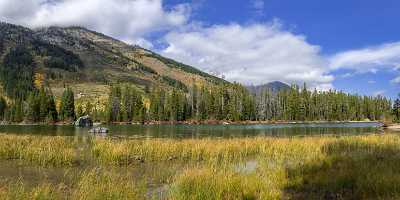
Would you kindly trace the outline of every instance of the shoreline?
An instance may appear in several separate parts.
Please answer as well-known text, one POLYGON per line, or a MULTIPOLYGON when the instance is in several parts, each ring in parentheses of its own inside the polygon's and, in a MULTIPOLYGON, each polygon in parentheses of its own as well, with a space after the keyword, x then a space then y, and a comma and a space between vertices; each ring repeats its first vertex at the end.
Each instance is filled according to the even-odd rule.
MULTIPOLYGON (((128 122, 115 122, 111 123, 101 122, 94 122, 94 126, 105 125, 277 125, 298 124, 325 124, 329 123, 333 124, 346 123, 380 123, 383 128, 387 129, 400 130, 400 124, 388 124, 381 121, 228 121, 208 120, 203 121, 177 121, 173 122, 169 121, 148 121, 144 123, 128 122)), ((1 122, 0 125, 31 126, 73 126, 75 122, 68 122, 46 123, 28 123, 24 122, 20 123, 15 123, 1 122)))
POLYGON ((400 131, 400 124, 396 123, 392 123, 394 124, 384 124, 383 128, 386 129, 391 130, 400 131))

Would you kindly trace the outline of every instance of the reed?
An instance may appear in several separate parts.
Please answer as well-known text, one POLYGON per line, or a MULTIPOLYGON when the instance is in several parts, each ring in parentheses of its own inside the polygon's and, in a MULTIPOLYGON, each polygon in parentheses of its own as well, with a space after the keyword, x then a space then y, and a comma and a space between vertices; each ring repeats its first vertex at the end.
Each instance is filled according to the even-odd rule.
MULTIPOLYGON (((145 194, 153 193, 127 173, 107 170, 109 168, 126 169, 136 166, 137 162, 151 164, 185 163, 182 168, 172 170, 165 175, 161 172, 153 177, 141 177, 147 179, 157 179, 158 183, 167 184, 170 199, 186 199, 190 200, 203 199, 356 199, 400 199, 400 136, 396 134, 385 134, 383 135, 349 136, 336 137, 332 136, 292 138, 251 138, 229 139, 187 139, 183 140, 163 139, 133 140, 117 140, 109 138, 95 138, 89 145, 89 153, 97 164, 103 167, 84 171, 70 187, 68 194, 73 199, 145 199, 150 197, 145 194)), ((68 166, 87 157, 78 158, 76 154, 77 146, 70 139, 58 137, 12 136, 0 135, 0 158, 25 160, 43 166, 68 166)), ((0 194, 17 198, 19 193, 29 195, 56 197, 60 190, 50 185, 42 184, 30 189, 16 185, 12 187, 0 187, 0 194)))
POLYGON ((144 185, 136 183, 134 179, 130 176, 124 175, 113 170, 109 170, 98 168, 84 170, 80 175, 72 174, 67 175, 73 181, 68 184, 62 183, 57 184, 44 182, 36 185, 26 184, 22 179, 15 181, 10 181, 0 184, 0 200, 24 200, 28 199, 37 200, 55 200, 62 199, 85 200, 98 200, 103 199, 128 200, 144 199, 146 198, 144 190, 145 190, 144 185))
POLYGON ((19 181, 9 183, 5 186, 1 186, 0 189, 0 199, 3 200, 25 200, 29 199, 36 200, 51 200, 62 199, 63 195, 61 191, 63 190, 51 184, 45 183, 32 187, 29 187, 20 180, 17 180, 19 181))
POLYGON ((194 162, 204 161, 214 163, 229 163, 242 161, 254 157, 268 157, 272 159, 279 159, 283 157, 314 157, 320 154, 320 148, 322 144, 335 139, 331 138, 290 139, 261 138, 246 138, 242 139, 200 139, 178 140, 153 139, 149 140, 126 140, 98 139, 94 142, 92 150, 94 157, 102 163, 118 165, 125 165, 133 163, 136 161, 168 161, 172 160, 189 161, 196 161, 194 162))
POLYGON ((194 169, 188 169, 176 177, 173 184, 170 195, 170 199, 181 200, 198 200, 205 199, 216 200, 223 199, 230 200, 253 199, 281 199, 283 191, 281 190, 286 182, 286 179, 284 171, 276 169, 269 171, 256 171, 249 173, 241 173, 233 169, 218 169, 211 167, 204 167, 206 168, 194 169))
POLYGON ((132 200, 145 198, 143 185, 136 184, 132 177, 128 175, 123 176, 120 174, 112 170, 106 170, 98 168, 88 170, 83 173, 77 185, 72 194, 72 199, 80 200, 109 199, 132 199, 132 200))
POLYGON ((5 135, 0 135, 0 159, 5 160, 21 160, 25 161, 42 166, 71 166, 78 161, 76 154, 76 148, 73 142, 69 138, 65 137, 61 137, 55 136, 56 137, 27 136, 5 135))

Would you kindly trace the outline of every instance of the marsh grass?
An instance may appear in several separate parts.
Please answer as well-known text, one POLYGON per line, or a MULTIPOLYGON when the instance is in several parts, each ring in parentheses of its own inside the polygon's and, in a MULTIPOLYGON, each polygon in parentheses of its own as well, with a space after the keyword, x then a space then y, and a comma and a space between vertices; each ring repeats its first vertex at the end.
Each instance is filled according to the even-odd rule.
POLYGON ((320 198, 329 199, 400 199, 400 137, 397 135, 386 135, 384 136, 371 136, 352 138, 345 138, 333 141, 321 147, 325 158, 321 161, 310 161, 301 166, 293 167, 288 170, 288 176, 289 180, 287 188, 290 196, 295 199, 316 199, 320 198))
POLYGON ((37 200, 49 200, 62 199, 63 196, 61 187, 57 186, 47 183, 43 183, 39 185, 32 187, 27 186, 22 180, 18 180, 14 182, 9 182, 9 183, 5 185, 0 187, 0 199, 3 200, 30 200, 28 199, 37 200))
POLYGON ((95 141, 92 150, 95 159, 103 163, 118 165, 128 165, 137 161, 169 161, 174 160, 198 162, 203 161, 211 163, 228 164, 248 160, 249 158, 263 156, 278 159, 282 157, 313 157, 321 151, 317 148, 327 139, 316 138, 307 143, 300 139, 285 139, 263 138, 245 138, 241 139, 199 139, 177 140, 154 139, 148 140, 124 140, 124 141, 108 139, 99 139, 95 141))
POLYGON ((56 136, 52 137, 38 136, 24 136, 8 135, 0 134, 0 159, 7 160, 20 160, 25 161, 42 166, 71 166, 78 161, 76 154, 76 148, 73 141, 72 141, 67 137, 60 137, 56 136))
POLYGON ((124 176, 112 170, 105 170, 98 168, 94 168, 96 169, 89 170, 83 173, 75 189, 72 194, 72 199, 84 200, 107 199, 141 199, 145 198, 145 184, 140 184, 134 181, 132 177, 128 175, 124 176))
POLYGON ((188 169, 176 177, 170 192, 171 199, 182 200, 197 200, 206 199, 215 200, 224 199, 228 200, 255 199, 281 199, 282 195, 282 192, 281 188, 285 185, 286 181, 285 171, 281 169, 260 170, 250 173, 240 173, 232 169, 226 168, 222 169, 211 167, 204 167, 197 169, 188 169))
MULTIPOLYGON (((349 136, 336 137, 332 136, 293 138, 252 138, 230 139, 186 139, 182 140, 162 139, 134 140, 117 140, 109 138, 96 138, 90 142, 89 153, 95 164, 104 167, 126 168, 141 165, 152 165, 166 163, 164 167, 170 169, 167 163, 184 163, 181 168, 162 173, 162 169, 152 177, 144 177, 156 183, 156 187, 167 186, 169 199, 186 199, 190 200, 205 199, 225 199, 229 200, 246 199, 400 199, 400 136, 395 134, 385 134, 383 135, 349 136), (238 170, 238 166, 249 161, 256 163, 255 168, 248 171, 238 170)), ((73 141, 58 137, 8 136, 0 135, 0 158, 26 160, 40 166, 70 166, 77 159, 86 159, 86 157, 77 158, 74 152, 75 145, 73 141)), ((142 199, 149 198, 149 185, 133 178, 129 174, 97 168, 85 170, 70 187, 69 195, 74 199, 142 199)), ((6 191, 6 194, 37 194, 46 197, 57 197, 61 187, 43 184, 30 189, 17 185, 7 189, 1 188, 0 192, 6 191)))
POLYGON ((79 200, 107 200, 105 199, 114 200, 136 200, 145 199, 145 185, 135 181, 132 176, 125 176, 113 170, 108 170, 97 168, 84 170, 80 175, 69 175, 71 179, 75 179, 72 183, 68 184, 61 183, 57 184, 44 182, 37 185, 31 185, 25 184, 23 180, 11 181, 2 184, 0 188, 0 200, 25 200, 29 199, 36 200, 70 199, 79 200))

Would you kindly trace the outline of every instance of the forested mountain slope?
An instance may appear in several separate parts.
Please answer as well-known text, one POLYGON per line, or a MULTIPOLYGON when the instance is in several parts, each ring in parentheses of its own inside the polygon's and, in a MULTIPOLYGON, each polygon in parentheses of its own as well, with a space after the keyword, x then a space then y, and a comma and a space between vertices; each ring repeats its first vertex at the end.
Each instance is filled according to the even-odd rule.
POLYGON ((0 23, 0 76, 3 88, 7 95, 13 97, 24 97, 27 90, 45 85, 52 89, 56 96, 60 96, 65 86, 70 86, 76 94, 91 98, 101 98, 106 96, 110 85, 118 83, 128 83, 143 91, 155 85, 165 88, 176 88, 183 91, 187 91, 189 86, 195 83, 199 85, 213 85, 227 82, 219 78, 210 75, 194 68, 164 57, 140 47, 130 45, 105 35, 80 27, 51 27, 33 30, 24 27, 6 23, 0 23))
POLYGON ((246 88, 237 83, 230 83, 189 66, 161 56, 155 53, 137 46, 132 46, 102 34, 79 27, 51 27, 35 30, 0 22, 0 119, 11 122, 44 123, 69 122, 83 115, 91 115, 96 122, 139 122, 144 123, 190 121, 255 121, 313 121, 380 120, 388 118, 391 110, 391 101, 381 96, 376 97, 355 95, 333 90, 327 91, 310 91, 308 87, 289 86, 280 82, 273 82, 262 86, 246 88))

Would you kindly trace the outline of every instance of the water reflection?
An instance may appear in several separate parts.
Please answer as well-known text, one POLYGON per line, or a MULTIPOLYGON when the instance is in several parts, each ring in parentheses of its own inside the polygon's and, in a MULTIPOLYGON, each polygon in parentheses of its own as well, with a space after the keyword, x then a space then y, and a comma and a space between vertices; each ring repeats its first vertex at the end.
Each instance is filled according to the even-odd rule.
MULTIPOLYGON (((378 133, 381 123, 329 123, 285 124, 265 124, 243 125, 110 125, 106 126, 110 131, 110 136, 126 136, 138 138, 192 138, 215 137, 229 138, 230 137, 243 137, 266 136, 282 137, 332 134, 337 135, 365 134, 372 133, 378 133)), ((0 128, 1 133, 15 134, 36 135, 61 136, 84 136, 88 135, 88 128, 77 128, 73 126, 57 126, 35 125, 24 126, 12 125, 2 125, 0 128)))

